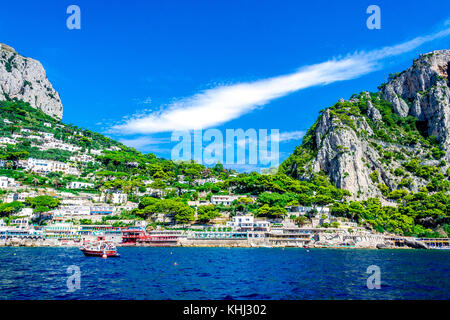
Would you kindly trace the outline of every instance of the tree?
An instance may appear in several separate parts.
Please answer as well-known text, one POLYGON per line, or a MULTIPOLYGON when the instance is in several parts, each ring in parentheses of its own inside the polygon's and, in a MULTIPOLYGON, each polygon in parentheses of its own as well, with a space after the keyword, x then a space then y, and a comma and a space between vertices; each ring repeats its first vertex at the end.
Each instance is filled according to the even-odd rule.
POLYGON ((18 165, 17 161, 23 159, 27 159, 29 156, 29 152, 25 151, 10 151, 3 157, 7 160, 9 160, 13 161, 14 170, 15 169, 17 169, 18 165))
POLYGON ((307 217, 303 216, 298 216, 293 219, 294 223, 298 225, 298 226, 302 226, 306 224, 310 220, 307 217))
POLYGON ((200 206, 197 211, 197 219, 202 222, 208 222, 213 219, 220 216, 219 210, 213 205, 208 205, 204 206, 200 206))
POLYGON ((269 217, 280 218, 286 215, 287 214, 287 210, 283 207, 277 206, 271 207, 267 204, 265 204, 257 210, 257 215, 260 216, 265 216, 269 217))
POLYGON ((160 179, 156 179, 155 181, 151 183, 150 187, 154 189, 164 189, 168 186, 160 179))
POLYGON ((139 204, 139 208, 142 209, 148 206, 154 205, 155 203, 159 201, 158 199, 153 197, 145 196, 146 197, 142 197, 139 204))
POLYGON ((214 173, 217 175, 218 175, 223 172, 224 172, 224 168, 222 164, 219 161, 213 168, 214 173))
POLYGON ((175 219, 178 223, 182 223, 184 224, 194 220, 194 209, 186 205, 182 206, 180 205, 178 212, 175 215, 175 219))
POLYGON ((8 216, 19 212, 24 206, 22 202, 16 201, 12 201, 14 202, 0 204, 0 216, 5 217, 3 216, 8 216))
POLYGON ((59 206, 60 204, 60 200, 50 196, 44 195, 42 196, 38 196, 33 198, 29 197, 25 199, 25 202, 29 204, 33 209, 34 207, 34 212, 46 212, 50 210, 59 206))

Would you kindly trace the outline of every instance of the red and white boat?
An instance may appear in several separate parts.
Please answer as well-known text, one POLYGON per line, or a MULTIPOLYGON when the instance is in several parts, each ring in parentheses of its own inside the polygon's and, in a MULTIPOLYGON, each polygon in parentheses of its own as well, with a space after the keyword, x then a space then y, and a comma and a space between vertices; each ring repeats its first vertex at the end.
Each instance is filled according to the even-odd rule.
POLYGON ((120 255, 117 251, 117 247, 112 244, 104 242, 97 242, 99 243, 95 243, 84 245, 79 249, 83 252, 84 256, 95 257, 101 257, 105 258, 112 257, 119 257, 120 255))

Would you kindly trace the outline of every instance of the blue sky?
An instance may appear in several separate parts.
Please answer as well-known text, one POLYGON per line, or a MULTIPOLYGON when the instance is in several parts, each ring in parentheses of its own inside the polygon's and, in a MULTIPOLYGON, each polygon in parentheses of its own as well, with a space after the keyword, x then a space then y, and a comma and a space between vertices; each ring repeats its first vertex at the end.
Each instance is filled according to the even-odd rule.
MULTIPOLYGON (((144 152, 151 152, 170 159, 170 152, 175 143, 170 143, 171 128, 178 125, 170 121, 174 108, 178 117, 185 118, 188 127, 203 117, 201 125, 221 130, 230 129, 279 129, 283 137, 292 139, 280 142, 280 160, 285 159, 300 142, 301 133, 309 128, 318 116, 318 111, 333 104, 340 98, 349 98, 352 94, 365 90, 376 91, 377 86, 386 80, 388 74, 408 68, 419 53, 449 48, 449 37, 440 37, 408 48, 395 55, 385 55, 380 59, 366 61, 367 56, 361 53, 397 45, 418 37, 433 34, 450 26, 444 23, 450 18, 450 1, 434 1, 431 6, 422 1, 324 1, 302 2, 297 0, 287 1, 222 0, 212 1, 99 1, 18 1, 4 3, 0 12, 0 42, 10 45, 21 54, 41 61, 53 86, 60 94, 64 108, 63 121, 104 133, 144 152), (295 74, 300 69, 332 60, 339 61, 355 53, 357 58, 363 57, 364 62, 351 60, 347 72, 355 72, 342 81, 313 79, 316 74, 307 75, 309 83, 284 90, 276 77, 295 74), (226 103, 222 109, 221 89, 236 88, 235 84, 262 84, 257 100, 240 107, 247 97, 239 96, 240 91, 225 92, 226 103), (67 6, 77 4, 81 10, 81 30, 70 30, 66 28, 67 6), (381 8, 381 30, 368 30, 366 8, 374 3, 381 8), (135 113, 152 115, 140 125, 146 130, 136 130, 138 123, 133 121, 135 113), (211 108, 210 114, 195 108, 207 105, 210 100, 218 104, 217 109, 211 108), (278 88, 271 94, 274 87, 258 82, 273 78, 278 88), (222 114, 221 110, 236 107, 235 111, 222 114)), ((333 65, 322 73, 332 75, 337 72, 333 65)), ((242 169, 254 169, 250 164, 242 169)))

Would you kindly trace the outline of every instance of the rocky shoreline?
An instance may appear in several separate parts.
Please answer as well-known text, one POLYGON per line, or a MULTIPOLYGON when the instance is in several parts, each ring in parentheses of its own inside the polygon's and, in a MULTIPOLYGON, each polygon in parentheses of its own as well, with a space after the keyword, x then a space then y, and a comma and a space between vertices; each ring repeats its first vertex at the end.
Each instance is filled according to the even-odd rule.
MULTIPOLYGON (((269 244, 266 242, 255 243, 244 240, 229 241, 217 240, 208 240, 206 241, 180 241, 177 245, 171 247, 218 247, 222 248, 226 247, 231 248, 303 248, 308 249, 316 248, 339 249, 430 249, 425 244, 414 241, 405 242, 403 246, 398 246, 391 243, 372 243, 340 244, 323 241, 314 242, 306 245, 297 245, 269 244)), ((8 239, 0 239, 0 247, 80 247, 83 243, 72 241, 62 242, 55 239, 25 239, 12 238, 8 239)), ((155 246, 143 244, 125 245, 121 244, 117 244, 118 247, 125 247, 129 246, 134 247, 155 247, 155 246)))

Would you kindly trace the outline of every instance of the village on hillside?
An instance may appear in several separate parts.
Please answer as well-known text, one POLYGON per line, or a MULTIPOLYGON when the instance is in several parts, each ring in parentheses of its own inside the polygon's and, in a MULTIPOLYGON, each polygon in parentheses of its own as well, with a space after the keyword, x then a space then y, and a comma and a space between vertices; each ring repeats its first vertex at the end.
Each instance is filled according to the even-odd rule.
MULTIPOLYGON (((0 227, 0 245, 49 246, 76 245, 101 238, 119 245, 182 246, 209 246, 320 247, 358 247, 367 248, 441 246, 447 243, 437 240, 416 240, 410 237, 401 237, 391 234, 380 234, 345 218, 333 216, 328 205, 302 206, 298 204, 288 204, 278 213, 257 217, 246 210, 246 206, 258 201, 256 196, 236 193, 235 187, 212 194, 206 186, 217 188, 224 181, 209 172, 203 177, 192 179, 180 174, 167 186, 161 178, 142 180, 140 184, 124 188, 118 188, 113 185, 118 182, 113 175, 103 175, 101 187, 99 177, 93 173, 82 176, 83 167, 100 167, 96 157, 106 152, 120 151, 120 147, 114 146, 104 149, 87 149, 57 138, 52 133, 20 128, 16 134, 0 137, 0 144, 3 149, 30 140, 30 146, 42 151, 58 149, 72 153, 68 162, 54 160, 31 158, 11 160, 0 160, 0 187, 2 197, 0 227), (165 199, 174 194, 180 196, 189 194, 184 204, 193 209, 193 218, 186 219, 164 209, 148 218, 137 213, 142 207, 142 199, 165 199), (14 175, 32 174, 32 179, 19 181, 14 175), (111 188, 106 188, 109 180, 111 188)), ((11 120, 3 119, 4 125, 11 125, 11 120)), ((50 129, 53 124, 44 122, 44 127, 50 129)), ((139 163, 127 163, 131 167, 138 167, 139 163)), ((228 177, 237 177, 235 173, 228 173, 228 177)), ((81 131, 75 135, 84 135, 81 131)))
MULTIPOLYGON (((394 190, 388 194, 388 201, 377 199, 354 201, 348 191, 335 187, 326 175, 321 173, 314 174, 308 181, 301 181, 279 172, 274 174, 242 173, 227 169, 220 163, 207 167, 192 161, 174 161, 158 158, 153 154, 144 154, 100 134, 71 125, 65 124, 20 100, 0 101, 0 245, 49 246, 69 245, 74 246, 101 238, 119 245, 186 246, 340 247, 353 248, 439 248, 448 246, 449 239, 433 230, 427 229, 398 213, 397 206, 405 195, 403 190, 394 190)), ((430 197, 429 206, 422 206, 426 215, 433 205, 436 195, 430 197)), ((410 197, 411 205, 423 200, 410 197)))

